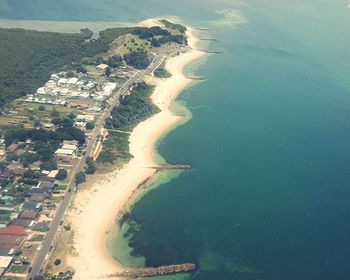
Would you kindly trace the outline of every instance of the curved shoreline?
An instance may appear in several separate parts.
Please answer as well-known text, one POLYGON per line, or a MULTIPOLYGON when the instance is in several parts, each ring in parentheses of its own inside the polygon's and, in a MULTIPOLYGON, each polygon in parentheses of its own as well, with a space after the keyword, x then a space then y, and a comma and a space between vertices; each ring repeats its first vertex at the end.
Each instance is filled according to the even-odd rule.
MULTIPOLYGON (((168 59, 166 63, 167 70, 173 75, 166 79, 151 78, 157 86, 151 97, 153 102, 160 108, 161 112, 138 124, 131 134, 129 139, 130 153, 134 156, 124 168, 120 170, 107 175, 103 179, 96 182, 88 189, 83 189, 75 196, 73 210, 70 214, 75 232, 73 243, 75 251, 75 256, 69 256, 68 261, 76 272, 74 279, 96 279, 104 274, 119 271, 124 268, 108 252, 106 238, 116 221, 117 214, 124 209, 132 195, 139 186, 154 175, 156 171, 147 167, 155 165, 154 159, 156 143, 162 136, 184 118, 174 115, 170 109, 171 104, 184 88, 189 85, 192 81, 186 78, 183 72, 185 66, 205 55, 202 51, 195 50, 195 46, 198 40, 193 36, 191 28, 188 33, 189 46, 193 49, 185 53, 168 59)), ((154 19, 143 21, 142 26, 152 26, 157 25, 154 19)))

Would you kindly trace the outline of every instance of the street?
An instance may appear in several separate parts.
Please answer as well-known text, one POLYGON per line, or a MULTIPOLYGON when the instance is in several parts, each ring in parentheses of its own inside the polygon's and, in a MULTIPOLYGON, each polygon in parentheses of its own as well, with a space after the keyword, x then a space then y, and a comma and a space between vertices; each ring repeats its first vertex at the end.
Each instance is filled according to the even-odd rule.
POLYGON ((84 169, 86 160, 90 155, 94 148, 98 140, 98 137, 104 125, 105 121, 109 116, 114 107, 118 105, 119 99, 122 96, 126 94, 129 88, 133 83, 140 82, 144 76, 151 73, 161 65, 165 57, 156 55, 147 69, 138 71, 135 75, 125 82, 119 90, 115 93, 114 97, 110 100, 109 105, 105 111, 98 120, 92 133, 91 138, 87 143, 86 151, 80 160, 73 168, 70 173, 71 178, 67 186, 64 196, 57 209, 55 216, 52 221, 48 232, 47 232, 45 240, 43 240, 41 248, 36 255, 32 264, 32 269, 26 278, 32 279, 36 276, 42 274, 41 270, 51 246, 53 246, 54 239, 61 222, 64 218, 65 214, 74 194, 74 191, 68 191, 76 188, 75 179, 75 175, 84 169))

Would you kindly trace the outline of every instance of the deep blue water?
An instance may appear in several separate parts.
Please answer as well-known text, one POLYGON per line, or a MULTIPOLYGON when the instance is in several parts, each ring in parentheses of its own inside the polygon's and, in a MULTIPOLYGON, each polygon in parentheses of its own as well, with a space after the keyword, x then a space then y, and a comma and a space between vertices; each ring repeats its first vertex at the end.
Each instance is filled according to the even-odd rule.
POLYGON ((159 143, 159 152, 169 163, 185 163, 194 166, 193 170, 185 172, 171 181, 150 192, 137 202, 131 212, 131 219, 138 224, 137 230, 130 230, 133 254, 146 257, 146 265, 158 265, 186 261, 194 261, 200 264, 200 271, 189 279, 288 280, 349 280, 350 246, 350 78, 350 12, 345 1, 308 0, 300 1, 255 0, 251 1, 191 1, 186 8, 185 1, 98 1, 9 1, 0 1, 0 15, 4 17, 46 19, 52 17, 57 20, 100 20, 105 17, 111 20, 137 20, 145 17, 163 15, 175 15, 194 25, 209 26, 215 28, 207 35, 219 39, 209 47, 224 53, 209 57, 205 64, 195 70, 197 75, 206 76, 207 80, 188 89, 178 98, 191 108, 193 119, 173 131, 159 143), (64 5, 70 6, 70 13, 62 13, 64 5), (17 13, 13 8, 23 5, 26 8, 17 13), (35 3, 36 11, 29 11, 29 5, 35 3))

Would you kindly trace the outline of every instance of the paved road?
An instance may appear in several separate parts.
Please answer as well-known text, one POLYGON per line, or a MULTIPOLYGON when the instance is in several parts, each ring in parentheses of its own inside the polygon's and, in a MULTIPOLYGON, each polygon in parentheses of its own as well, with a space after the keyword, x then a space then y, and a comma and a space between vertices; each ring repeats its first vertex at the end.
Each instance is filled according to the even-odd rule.
POLYGON ((99 135, 107 117, 109 117, 113 107, 118 105, 120 96, 125 95, 132 84, 141 81, 146 74, 150 74, 164 62, 164 56, 155 56, 148 68, 144 70, 136 72, 134 76, 124 83, 122 87, 118 91, 111 100, 108 107, 104 112, 97 122, 91 136, 91 139, 88 141, 86 150, 83 156, 71 171, 71 178, 69 182, 63 199, 57 209, 55 216, 52 221, 48 232, 47 232, 45 240, 43 240, 41 248, 37 253, 32 264, 32 269, 27 278, 32 279, 37 275, 42 274, 41 269, 45 261, 45 257, 49 254, 50 247, 54 245, 54 240, 61 221, 63 220, 67 209, 74 193, 72 190, 76 187, 75 180, 75 175, 84 169, 86 159, 92 152, 98 140, 99 135))

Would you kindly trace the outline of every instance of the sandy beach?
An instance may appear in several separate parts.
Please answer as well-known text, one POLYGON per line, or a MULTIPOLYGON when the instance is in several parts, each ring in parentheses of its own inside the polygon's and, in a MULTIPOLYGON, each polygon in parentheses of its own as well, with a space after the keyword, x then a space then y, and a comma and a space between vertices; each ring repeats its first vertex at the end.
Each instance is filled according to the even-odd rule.
MULTIPOLYGON (((72 222, 72 228, 74 232, 74 238, 73 243, 75 254, 67 257, 70 264, 76 272, 74 279, 86 280, 98 278, 102 275, 115 272, 124 269, 111 256, 107 250, 106 237, 116 220, 117 214, 123 209, 138 186, 153 175, 155 170, 147 168, 155 165, 154 158, 154 146, 163 133, 176 124, 182 118, 173 114, 169 109, 176 96, 192 82, 183 75, 183 67, 206 54, 195 49, 196 40, 190 29, 188 33, 189 45, 192 49, 185 53, 167 60, 166 65, 167 70, 173 75, 169 78, 165 79, 150 78, 156 87, 152 97, 153 102, 161 109, 159 113, 139 124, 130 135, 130 149, 133 159, 122 169, 105 176, 85 189, 79 190, 74 200, 73 205, 68 215, 72 222)), ((153 19, 142 22, 142 26, 153 26, 158 24, 153 19)))

